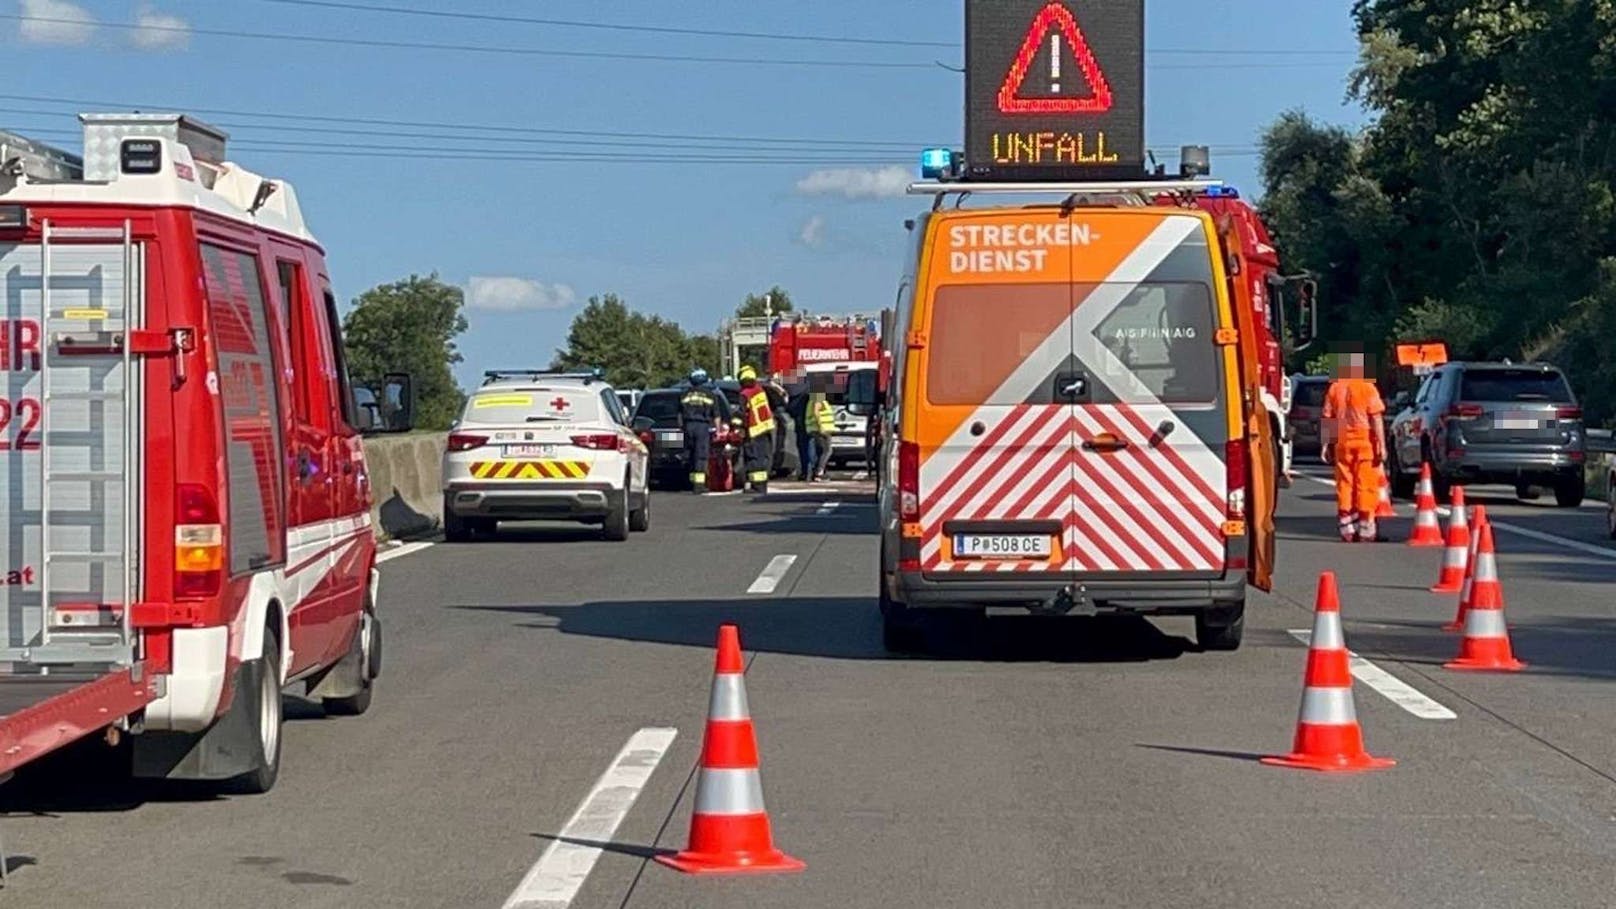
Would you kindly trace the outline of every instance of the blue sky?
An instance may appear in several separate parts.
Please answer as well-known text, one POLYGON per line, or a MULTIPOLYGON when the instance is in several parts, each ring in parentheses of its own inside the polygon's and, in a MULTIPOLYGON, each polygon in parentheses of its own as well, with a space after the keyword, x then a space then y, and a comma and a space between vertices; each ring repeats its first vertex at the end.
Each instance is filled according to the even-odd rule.
MULTIPOLYGON (((470 290, 463 379, 485 367, 545 364, 586 297, 610 291, 694 330, 711 330, 748 292, 779 284, 811 310, 875 310, 892 299, 904 245, 903 219, 918 209, 918 201, 886 193, 897 180, 883 166, 911 172, 921 146, 962 141, 962 77, 937 66, 899 69, 612 59, 318 44, 209 35, 214 31, 583 52, 762 59, 957 63, 959 50, 714 37, 385 14, 263 0, 0 0, 0 45, 8 63, 0 126, 75 149, 73 112, 122 106, 217 111, 201 117, 228 126, 241 164, 293 182, 345 300, 380 282, 431 271, 470 290), (444 148, 566 158, 543 161, 456 160, 444 148), (263 117, 265 113, 439 124, 396 126, 263 117), (583 131, 583 136, 467 130, 467 124, 583 131), (666 157, 714 154, 772 163, 669 163, 666 157), (626 133, 732 138, 721 141, 639 138, 626 133), (387 135, 359 136, 323 132, 341 125, 387 135), (816 146, 758 139, 824 139, 816 146)), ((1357 126, 1363 115, 1344 98, 1355 46, 1345 0, 1147 0, 1147 142, 1173 160, 1182 143, 1212 144, 1216 174, 1254 193, 1257 133, 1280 111, 1297 106, 1324 120, 1357 126)), ((963 30, 959 0, 820 0, 816 3, 539 0, 350 0, 353 4, 675 28, 957 42, 963 30)))

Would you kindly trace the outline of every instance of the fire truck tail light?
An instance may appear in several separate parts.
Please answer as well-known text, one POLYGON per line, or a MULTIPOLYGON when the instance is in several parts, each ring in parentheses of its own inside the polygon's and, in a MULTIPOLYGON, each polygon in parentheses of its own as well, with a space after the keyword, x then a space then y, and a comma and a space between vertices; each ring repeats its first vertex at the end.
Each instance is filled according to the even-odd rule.
POLYGON ((177 523, 175 533, 175 572, 174 585, 176 598, 193 599, 217 595, 221 588, 224 569, 224 535, 217 502, 213 494, 201 485, 185 484, 179 486, 177 492, 177 523))

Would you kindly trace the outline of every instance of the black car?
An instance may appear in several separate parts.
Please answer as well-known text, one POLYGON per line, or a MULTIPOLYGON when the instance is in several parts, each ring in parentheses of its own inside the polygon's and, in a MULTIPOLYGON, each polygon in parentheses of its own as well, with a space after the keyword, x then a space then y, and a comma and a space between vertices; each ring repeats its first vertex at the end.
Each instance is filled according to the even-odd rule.
MULTIPOLYGON (((800 460, 795 443, 797 428, 787 412, 788 399, 771 386, 765 385, 776 424, 773 463, 773 476, 777 478, 794 476, 800 473, 800 460)), ((740 414, 740 384, 733 380, 721 380, 715 385, 723 394, 736 414, 740 414)))
POLYGON ((1392 482, 1398 495, 1410 495, 1422 463, 1431 464, 1438 498, 1445 498, 1450 484, 1512 484, 1521 498, 1535 498, 1539 487, 1551 488, 1560 507, 1576 507, 1584 500, 1586 451, 1581 409, 1564 374, 1551 364, 1447 363, 1427 376, 1414 397, 1399 395, 1392 409, 1397 410, 1389 440, 1392 482))
MULTIPOLYGON (((651 450, 650 468, 654 481, 660 485, 688 485, 690 472, 679 415, 681 397, 688 390, 687 386, 653 390, 644 392, 633 414, 634 429, 646 439, 651 450)), ((728 426, 736 414, 735 406, 727 394, 719 394, 718 401, 723 423, 728 426)))

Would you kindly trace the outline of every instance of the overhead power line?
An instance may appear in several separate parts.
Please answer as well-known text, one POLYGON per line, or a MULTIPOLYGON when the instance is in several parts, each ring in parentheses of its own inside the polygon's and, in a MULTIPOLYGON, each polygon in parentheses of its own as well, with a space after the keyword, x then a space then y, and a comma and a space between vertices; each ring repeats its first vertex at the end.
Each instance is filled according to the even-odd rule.
POLYGON ((260 0, 272 4, 456 20, 538 25, 571 28, 701 37, 712 37, 873 46, 942 48, 957 48, 958 42, 878 38, 690 28, 462 12, 324 0, 260 0))
MULTIPOLYGON (((804 58, 713 56, 682 54, 661 54, 515 47, 507 46, 354 38, 216 29, 190 26, 101 22, 100 27, 129 31, 141 31, 250 40, 325 45, 539 57, 726 65, 894 70, 935 70, 939 72, 963 72, 940 61, 840 60, 804 58)), ((1225 63, 1153 64, 1147 68, 1158 71, 1226 69, 1230 70, 1335 67, 1339 63, 1323 62, 1277 62, 1273 63, 1225 63)), ((83 25, 81 20, 62 17, 0 14, 0 20, 54 24, 83 25)), ((1231 52, 1245 57, 1247 52, 1231 52)))
MULTIPOLYGON (((426 9, 374 3, 345 2, 341 0, 259 0, 270 4, 451 20, 522 24, 619 32, 851 45, 955 49, 962 48, 961 42, 814 34, 693 28, 582 20, 426 9)), ((1224 48, 1220 49, 1164 47, 1149 49, 1146 53, 1203 56, 1215 55, 1262 56, 1354 56, 1358 51, 1329 49, 1224 48)))

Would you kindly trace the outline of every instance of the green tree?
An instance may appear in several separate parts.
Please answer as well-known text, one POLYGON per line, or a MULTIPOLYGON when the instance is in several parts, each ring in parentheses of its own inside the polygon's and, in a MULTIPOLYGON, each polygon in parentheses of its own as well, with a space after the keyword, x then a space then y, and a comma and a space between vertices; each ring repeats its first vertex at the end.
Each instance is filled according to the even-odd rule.
POLYGON ((793 311, 793 304, 788 292, 777 285, 762 294, 748 294, 743 302, 735 311, 738 318, 756 317, 793 311))
POLYGON ((394 371, 412 375, 417 395, 416 424, 422 429, 446 430, 457 417, 465 398, 452 377, 451 367, 463 361, 454 341, 468 326, 462 313, 463 293, 460 288, 441 282, 435 273, 423 278, 416 275, 393 283, 377 286, 359 295, 343 322, 344 341, 351 375, 355 383, 371 383, 394 371))
POLYGON ((564 349, 558 350, 554 362, 557 368, 579 370, 601 368, 609 382, 620 388, 652 388, 666 386, 685 376, 696 365, 707 365, 706 357, 716 363, 716 343, 706 338, 707 347, 699 345, 674 322, 636 312, 614 293, 590 298, 585 306, 573 320, 564 349))

